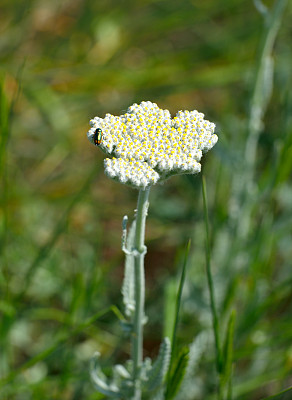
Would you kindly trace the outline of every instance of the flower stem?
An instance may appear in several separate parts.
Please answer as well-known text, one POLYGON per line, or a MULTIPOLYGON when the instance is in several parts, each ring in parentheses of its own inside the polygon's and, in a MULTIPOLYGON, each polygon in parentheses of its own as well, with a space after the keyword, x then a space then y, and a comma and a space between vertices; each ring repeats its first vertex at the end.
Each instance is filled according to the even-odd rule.
POLYGON ((148 206, 149 205, 148 200, 150 188, 146 188, 145 190, 140 190, 138 199, 136 219, 136 225, 134 245, 134 263, 135 285, 135 313, 133 319, 132 355, 133 365, 133 380, 135 387, 133 400, 141 400, 141 393, 140 374, 143 358, 143 334, 144 312, 145 290, 144 261, 144 257, 146 252, 146 248, 144 244, 145 234, 145 228, 148 206))

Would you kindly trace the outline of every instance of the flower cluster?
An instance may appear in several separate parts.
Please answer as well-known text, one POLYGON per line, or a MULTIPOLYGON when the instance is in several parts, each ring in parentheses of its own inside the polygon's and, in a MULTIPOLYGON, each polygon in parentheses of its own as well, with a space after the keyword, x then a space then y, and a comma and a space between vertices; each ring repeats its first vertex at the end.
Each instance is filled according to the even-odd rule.
POLYGON ((182 173, 198 173, 201 169, 200 161, 203 153, 208 151, 216 144, 218 137, 214 134, 215 124, 204 119, 204 114, 194 111, 179 111, 172 120, 169 110, 162 110, 154 103, 149 101, 131 105, 125 114, 120 116, 115 116, 108 114, 103 118, 96 117, 90 121, 91 128, 87 134, 90 141, 94 144, 99 146, 107 155, 113 157, 105 159, 105 172, 109 177, 138 188, 145 188, 167 178, 172 175, 182 173), (99 132, 99 140, 96 139, 99 132))

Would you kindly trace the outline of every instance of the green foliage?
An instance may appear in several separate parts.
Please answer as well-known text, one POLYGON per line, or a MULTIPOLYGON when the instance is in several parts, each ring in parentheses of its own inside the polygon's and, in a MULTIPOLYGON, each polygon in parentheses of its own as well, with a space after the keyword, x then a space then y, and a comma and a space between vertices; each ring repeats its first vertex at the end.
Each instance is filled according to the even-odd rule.
MULTIPOLYGON (((0 15, 1 30, 0 49, 0 177, 0 398, 4 400, 101 399, 106 397, 95 392, 88 373, 89 360, 96 349, 103 354, 101 366, 107 376, 113 362, 123 363, 129 356, 128 340, 122 337, 116 313, 98 313, 116 304, 122 310, 121 288, 123 257, 120 247, 120 222, 123 215, 135 207, 137 193, 104 178, 102 157, 87 141, 88 120, 92 115, 119 114, 135 101, 151 100, 175 113, 179 109, 197 109, 216 124, 220 141, 204 161, 203 170, 207 180, 210 254, 222 358, 221 371, 232 377, 232 399, 253 400, 276 396, 283 400, 289 399, 292 390, 283 393, 291 384, 291 310, 291 245, 292 201, 291 180, 292 158, 291 31, 292 3, 283 1, 256 2, 263 16, 253 6, 253 2, 209 0, 205 2, 177 1, 110 2, 86 0, 81 2, 31 2, 2 0, 0 15), (251 120, 257 110, 257 133, 250 137, 251 120), (236 322, 232 341, 232 324, 228 322, 232 309, 236 309, 236 322), (246 156, 253 160, 251 169, 247 169, 246 156), (255 158, 248 150, 255 149, 255 158)), ((205 271, 205 229, 199 176, 179 176, 152 190, 146 234, 146 307, 149 320, 145 327, 145 355, 156 354, 163 335, 163 292, 166 286, 177 288, 177 267, 181 249, 191 236, 192 241, 176 339, 178 350, 202 334, 207 343, 200 344, 199 358, 193 368, 188 369, 176 397, 189 388, 187 400, 211 400, 217 396, 214 344, 205 271)), ((168 311, 168 335, 175 317, 176 293, 168 311)), ((154 395, 162 400, 165 392, 154 395)))
POLYGON ((168 378, 166 392, 165 396, 165 400, 170 400, 174 398, 178 392, 186 372, 189 360, 189 349, 187 346, 182 348, 178 354, 172 361, 170 368, 170 372, 168 378))
POLYGON ((182 296, 183 289, 185 281, 186 271, 186 266, 187 264, 191 241, 190 243, 190 239, 187 244, 184 256, 184 260, 182 268, 181 276, 178 289, 176 298, 175 315, 173 323, 172 335, 171 348, 171 358, 175 357, 176 346, 177 338, 177 332, 179 319, 180 311, 182 296))
POLYGON ((8 140, 9 130, 9 107, 4 89, 4 83, 2 79, 0 89, 0 129, 1 133, 0 142, 0 166, 1 176, 3 172, 4 162, 4 157, 6 153, 6 148, 8 140))
POLYGON ((177 350, 176 346, 177 338, 178 323, 179 319, 182 296, 186 273, 186 267, 191 243, 189 239, 185 252, 184 259, 179 286, 177 293, 173 325, 172 333, 171 352, 171 358, 167 376, 166 383, 165 399, 171 399, 175 396, 178 391, 184 377, 188 363, 189 359, 189 348, 185 347, 180 351, 177 357, 177 350))
POLYGON ((182 384, 174 400, 190 400, 198 397, 198 394, 200 390, 199 383, 199 378, 200 370, 199 372, 200 363, 208 346, 209 336, 206 332, 202 332, 192 342, 189 347, 189 353, 188 355, 189 359, 186 372, 182 382, 182 384))
POLYGON ((233 371, 232 367, 233 361, 233 348, 234 334, 235 312, 233 311, 230 316, 228 323, 224 344, 223 349, 223 366, 221 379, 224 386, 228 388, 228 393, 226 397, 227 400, 232 400, 232 375, 233 371))
POLYGON ((288 400, 291 396, 292 392, 292 388, 291 387, 281 391, 281 392, 274 395, 268 397, 262 400, 288 400))
POLYGON ((207 280, 210 298, 210 302, 212 317, 214 338, 216 351, 216 365, 218 374, 221 374, 223 370, 223 362, 224 364, 220 339, 219 324, 216 308, 215 292, 214 287, 211 269, 211 255, 210 246, 209 227, 209 223, 207 202, 206 185, 204 176, 202 174, 202 189, 204 209, 204 214, 206 234, 206 270, 207 280))

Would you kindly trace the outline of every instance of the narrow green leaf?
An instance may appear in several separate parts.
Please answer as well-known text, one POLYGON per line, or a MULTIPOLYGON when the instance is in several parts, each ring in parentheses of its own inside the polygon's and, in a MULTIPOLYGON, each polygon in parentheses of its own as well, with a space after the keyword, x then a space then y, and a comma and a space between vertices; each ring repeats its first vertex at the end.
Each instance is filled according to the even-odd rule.
POLYGON ((232 386, 231 384, 232 380, 232 373, 233 351, 233 345, 234 331, 235 315, 235 311, 234 309, 231 313, 228 323, 225 340, 224 342, 223 355, 223 372, 222 377, 223 383, 229 385, 229 391, 228 389, 229 394, 227 398, 229 400, 232 398, 231 390, 232 386))
POLYGON ((15 106, 19 96, 21 88, 21 79, 23 70, 25 65, 25 60, 20 67, 18 71, 16 76, 17 88, 13 94, 12 99, 8 100, 5 91, 5 74, 0 80, 0 176, 4 173, 4 169, 6 153, 6 148, 8 143, 12 125, 15 106))
POLYGON ((202 356, 206 349, 208 345, 209 341, 209 335, 206 331, 202 331, 199 335, 197 335, 193 341, 189 346, 189 360, 186 372, 178 393, 175 398, 175 400, 190 400, 195 398, 195 394, 199 390, 198 383, 199 382, 196 378, 197 373, 202 356))
POLYGON ((2 158, 4 158, 4 154, 9 132, 8 122, 9 108, 8 102, 4 91, 4 84, 1 80, 0 83, 0 129, 1 133, 0 138, 0 153, 1 167, 2 165, 2 158))
POLYGON ((292 387, 288 387, 290 388, 285 389, 282 391, 274 395, 265 398, 262 400, 288 400, 292 398, 292 387))
POLYGON ((7 178, 6 159, 6 150, 9 134, 9 109, 10 107, 5 93, 4 86, 4 79, 0 79, 0 209, 3 209, 3 220, 1 217, 0 230, 0 255, 5 254, 7 235, 7 226, 8 222, 7 209, 8 200, 7 195, 8 182, 7 178))
POLYGON ((189 349, 187 346, 183 347, 175 361, 174 361, 170 367, 170 374, 167 388, 165 398, 165 400, 170 400, 174 398, 178 391, 180 387, 186 372, 189 360, 189 349))
POLYGON ((177 280, 175 277, 171 277, 165 284, 164 291, 164 310, 163 333, 163 337, 167 337, 171 338, 173 333, 173 329, 175 316, 176 303, 177 291, 177 280))
POLYGON ((182 269, 181 277, 176 299, 175 316, 172 335, 171 348, 171 359, 169 368, 166 381, 166 390, 168 393, 169 389, 169 385, 172 383, 170 382, 171 376, 171 372, 173 363, 175 356, 176 339, 180 307, 181 301, 183 288, 185 279, 186 267, 191 241, 190 239, 187 244, 186 248, 183 266, 182 269))
POLYGON ((182 295, 183 288, 185 280, 186 268, 191 241, 192 240, 189 240, 186 248, 183 266, 180 280, 179 287, 177 294, 176 301, 175 313, 175 317, 172 335, 172 340, 171 345, 172 343, 171 352, 171 362, 173 361, 172 360, 175 356, 175 352, 176 340, 178 324, 180 307, 181 303, 182 295))
POLYGON ((209 229, 208 212, 206 187, 205 178, 202 174, 202 188, 204 209, 204 213, 206 234, 206 270, 208 286, 210 298, 210 302, 212 315, 213 329, 215 343, 216 353, 216 365, 218 373, 221 374, 222 370, 222 352, 220 342, 219 329, 219 325, 218 320, 215 303, 215 297, 213 281, 211 271, 211 255, 209 233, 209 229))

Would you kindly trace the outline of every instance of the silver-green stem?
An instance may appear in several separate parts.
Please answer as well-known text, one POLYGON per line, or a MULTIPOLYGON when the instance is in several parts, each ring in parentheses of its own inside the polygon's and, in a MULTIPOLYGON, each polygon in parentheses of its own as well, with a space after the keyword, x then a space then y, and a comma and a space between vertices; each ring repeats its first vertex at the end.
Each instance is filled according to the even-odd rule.
POLYGON ((140 190, 138 200, 136 215, 136 225, 134 245, 134 263, 135 285, 135 313, 133 319, 132 357, 133 363, 133 381, 135 386, 135 390, 133 400, 141 400, 141 388, 140 373, 143 360, 143 335, 144 313, 145 287, 144 264, 144 259, 146 251, 146 248, 144 244, 145 234, 145 226, 148 208, 148 200, 150 188, 146 188, 145 190, 140 190))

